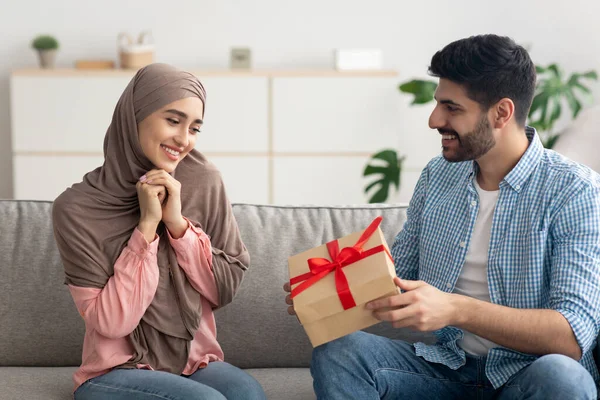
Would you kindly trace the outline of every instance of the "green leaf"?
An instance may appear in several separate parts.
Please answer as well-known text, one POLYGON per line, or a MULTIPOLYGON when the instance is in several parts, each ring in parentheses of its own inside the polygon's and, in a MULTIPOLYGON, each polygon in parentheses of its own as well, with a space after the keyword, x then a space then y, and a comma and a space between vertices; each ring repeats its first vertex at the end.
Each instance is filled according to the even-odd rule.
POLYGON ((389 193, 389 185, 386 185, 384 179, 381 179, 373 183, 381 185, 380 186, 380 187, 371 197, 368 202, 371 203, 383 203, 387 200, 389 193))
POLYGON ((547 92, 540 92, 534 97, 529 113, 530 118, 540 107, 547 103, 549 95, 547 92))
POLYGON ((368 184, 363 191, 367 194, 374 188, 377 188, 376 192, 370 198, 368 203, 376 203, 385 202, 388 198, 390 187, 393 186, 398 190, 400 186, 400 179, 402 163, 405 157, 398 157, 397 151, 390 149, 385 149, 375 154, 371 157, 370 162, 365 168, 363 174, 364 178, 371 175, 376 175, 378 179, 368 184))
POLYGON ((58 41, 53 36, 47 35, 40 35, 35 38, 32 42, 32 47, 38 50, 45 50, 58 49, 59 45, 58 41))
POLYGON ((547 122, 546 118, 547 118, 548 111, 549 99, 545 104, 541 111, 540 120, 541 123, 543 127, 543 130, 547 130, 548 129, 547 122))
POLYGON ((552 149, 556 143, 560 135, 558 134, 553 134, 555 135, 550 135, 543 143, 544 147, 548 149, 552 149))
POLYGON ((377 185, 382 183, 382 180, 380 179, 378 180, 376 180, 367 185, 364 190, 365 193, 369 192, 371 189, 377 185))
POLYGON ((545 127, 542 121, 538 120, 537 121, 533 121, 529 122, 529 125, 534 128, 539 132, 543 132, 545 129, 545 127))
POLYGON ((555 78, 556 77, 559 81, 562 77, 562 73, 560 69, 557 64, 552 64, 548 66, 548 70, 552 72, 555 78))
POLYGON ((539 109, 539 116, 536 121, 530 124, 537 129, 542 131, 546 130, 546 116, 548 112, 549 103, 551 98, 549 92, 543 92, 534 98, 535 106, 532 104, 532 108, 530 110, 529 116, 532 120, 534 115, 539 109))
POLYGON ((414 95, 413 100, 411 104, 425 104, 433 101, 436 88, 437 88, 437 83, 432 81, 418 80, 412 80, 399 85, 399 90, 402 92, 414 95))
POLYGON ((561 106, 561 101, 560 97, 554 97, 554 107, 548 121, 548 129, 551 130, 554 124, 559 118, 561 114, 562 107, 561 106))
POLYGON ((386 166, 381 166, 367 165, 363 173, 363 176, 367 177, 365 176, 380 174, 384 174, 390 169, 386 166))
POLYGON ((583 86, 582 84, 577 81, 573 82, 575 83, 570 84, 570 87, 573 88, 577 88, 585 93, 590 94, 591 94, 591 90, 587 87, 583 86))
POLYGON ((565 81, 563 81, 563 74, 559 66, 555 62, 546 67, 540 66, 536 66, 536 70, 538 74, 538 81, 536 87, 536 94, 532 102, 529 114, 530 124, 541 132, 546 131, 551 131, 555 123, 560 117, 562 110, 562 102, 565 98, 574 118, 578 115, 582 108, 582 101, 588 103, 592 103, 592 93, 589 87, 581 83, 580 79, 598 79, 598 75, 595 70, 591 70, 584 73, 574 73, 565 81))
POLYGON ((572 118, 575 119, 581 110, 582 108, 581 103, 577 99, 572 92, 573 91, 566 91, 565 94, 566 99, 569 106, 572 112, 572 118))

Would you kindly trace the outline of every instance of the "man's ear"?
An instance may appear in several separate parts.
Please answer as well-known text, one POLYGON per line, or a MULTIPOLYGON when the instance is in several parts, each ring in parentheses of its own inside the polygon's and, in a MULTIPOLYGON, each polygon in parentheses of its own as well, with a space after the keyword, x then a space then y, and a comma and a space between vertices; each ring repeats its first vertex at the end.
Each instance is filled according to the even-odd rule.
POLYGON ((514 115, 515 107, 514 103, 511 99, 507 98, 503 98, 495 104, 492 108, 492 115, 490 116, 492 124, 491 124, 494 129, 501 129, 505 127, 510 121, 514 115))

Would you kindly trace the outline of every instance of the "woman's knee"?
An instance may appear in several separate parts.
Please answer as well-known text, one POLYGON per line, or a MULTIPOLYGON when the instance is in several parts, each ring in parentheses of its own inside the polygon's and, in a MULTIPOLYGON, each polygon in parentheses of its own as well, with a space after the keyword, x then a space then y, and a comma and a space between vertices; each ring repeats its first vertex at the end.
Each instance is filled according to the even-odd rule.
POLYGON ((124 400, 154 400, 160 397, 179 400, 227 400, 220 392, 208 386, 199 384, 181 376, 165 372, 139 369, 114 369, 106 374, 90 379, 77 389, 74 396, 75 400, 101 400, 105 399, 124 400))
POLYGON ((237 399, 260 400, 266 399, 266 396, 260 383, 251 375, 240 369, 236 376, 236 378, 230 381, 229 385, 227 386, 226 393, 223 393, 227 399, 237 399))

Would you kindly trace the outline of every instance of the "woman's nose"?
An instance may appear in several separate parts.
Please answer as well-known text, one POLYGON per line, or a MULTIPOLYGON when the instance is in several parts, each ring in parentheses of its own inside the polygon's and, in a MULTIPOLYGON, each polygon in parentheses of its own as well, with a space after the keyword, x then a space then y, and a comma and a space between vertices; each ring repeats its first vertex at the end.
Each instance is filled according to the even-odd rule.
POLYGON ((189 144, 189 135, 187 131, 182 131, 180 134, 175 137, 175 142, 181 147, 187 147, 189 144))

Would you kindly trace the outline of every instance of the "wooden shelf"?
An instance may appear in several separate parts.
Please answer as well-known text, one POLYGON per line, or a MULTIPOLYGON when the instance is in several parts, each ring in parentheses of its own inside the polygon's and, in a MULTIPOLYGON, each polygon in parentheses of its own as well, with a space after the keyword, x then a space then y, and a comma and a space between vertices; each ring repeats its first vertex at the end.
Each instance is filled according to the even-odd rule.
MULTIPOLYGON (((368 77, 394 77, 398 75, 398 72, 394 70, 367 70, 341 71, 325 69, 271 70, 250 70, 214 69, 206 70, 188 69, 189 72, 201 77, 250 77, 254 76, 261 77, 368 77)), ((87 76, 98 77, 129 77, 134 75, 136 71, 127 69, 82 69, 66 68, 48 69, 30 68, 28 69, 18 69, 12 71, 12 76, 69 77, 83 77, 87 76)))

